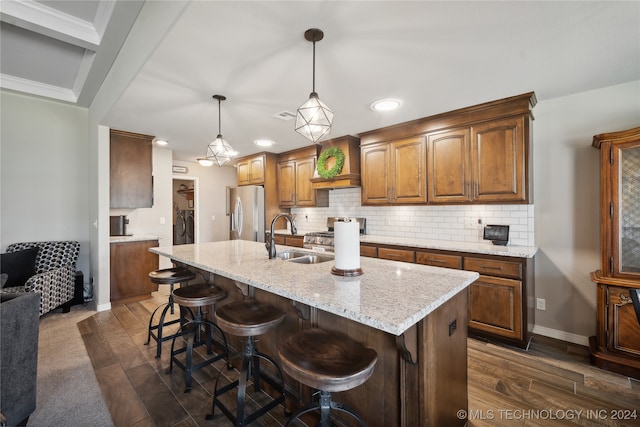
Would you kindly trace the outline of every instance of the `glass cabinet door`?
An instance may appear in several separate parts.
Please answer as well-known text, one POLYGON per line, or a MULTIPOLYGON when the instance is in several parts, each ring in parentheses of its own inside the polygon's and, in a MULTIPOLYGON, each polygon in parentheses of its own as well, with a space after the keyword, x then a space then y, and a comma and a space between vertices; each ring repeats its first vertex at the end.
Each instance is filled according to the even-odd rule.
POLYGON ((616 185, 612 188, 613 192, 612 196, 613 245, 612 262, 614 275, 628 275, 640 277, 640 145, 636 142, 618 145, 613 151, 613 165, 617 173, 612 176, 614 182, 617 181, 616 185))

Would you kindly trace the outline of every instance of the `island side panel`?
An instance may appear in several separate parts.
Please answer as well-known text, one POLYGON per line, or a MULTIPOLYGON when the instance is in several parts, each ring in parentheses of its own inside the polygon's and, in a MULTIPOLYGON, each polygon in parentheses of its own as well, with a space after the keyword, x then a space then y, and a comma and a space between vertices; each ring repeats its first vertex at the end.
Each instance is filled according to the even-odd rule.
POLYGON ((428 426, 465 426, 468 409, 467 378, 467 333, 468 311, 468 289, 464 289, 420 322, 419 327, 419 370, 421 413, 420 423, 413 425, 428 426), (464 411, 464 416, 460 417, 460 411, 464 411), (453 322, 456 326, 454 331, 453 322))
MULTIPOLYGON (((369 427, 400 426, 403 417, 400 410, 400 358, 394 335, 367 326, 321 310, 317 310, 317 326, 323 329, 342 333, 370 348, 374 349, 377 353, 377 362, 372 376, 363 384, 352 390, 332 394, 333 399, 352 408, 363 418, 369 427)), ((344 417, 336 412, 335 416, 344 417)), ((407 424, 415 426, 419 424, 407 424)))

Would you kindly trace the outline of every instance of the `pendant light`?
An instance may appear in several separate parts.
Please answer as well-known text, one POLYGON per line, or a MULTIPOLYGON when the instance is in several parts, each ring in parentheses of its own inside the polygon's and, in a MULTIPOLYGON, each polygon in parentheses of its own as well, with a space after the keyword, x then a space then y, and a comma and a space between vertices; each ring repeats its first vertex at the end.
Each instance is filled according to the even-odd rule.
POLYGON ((323 39, 324 33, 319 29, 312 28, 306 31, 304 35, 305 39, 313 43, 313 81, 312 91, 308 99, 303 105, 298 108, 296 117, 295 130, 302 135, 316 144, 323 137, 329 134, 332 125, 334 113, 318 98, 318 94, 315 91, 315 43, 323 39))
POLYGON ((223 139, 221 132, 221 101, 226 100, 226 97, 222 95, 213 95, 213 98, 218 100, 218 119, 219 127, 218 134, 215 140, 208 145, 207 150, 206 158, 199 158, 198 161, 203 166, 212 166, 215 162, 218 166, 222 166, 229 162, 237 153, 232 148, 228 142, 223 139))

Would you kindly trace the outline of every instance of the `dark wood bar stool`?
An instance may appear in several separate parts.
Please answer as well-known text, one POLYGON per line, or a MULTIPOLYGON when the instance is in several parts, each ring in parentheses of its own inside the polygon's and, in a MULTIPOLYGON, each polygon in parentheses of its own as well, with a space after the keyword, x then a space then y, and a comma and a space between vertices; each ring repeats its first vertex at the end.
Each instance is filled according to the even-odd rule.
POLYGON ((303 408, 291 417, 286 424, 287 427, 296 419, 306 413, 320 410, 320 427, 327 427, 331 426, 330 413, 332 409, 348 413, 358 421, 360 425, 365 426, 364 422, 357 413, 341 404, 331 400, 331 392, 345 391, 357 387, 369 379, 373 372, 377 359, 377 354, 374 349, 367 348, 343 334, 313 328, 300 331, 288 337, 278 350, 283 370, 294 379, 301 383, 320 391, 318 403, 311 404, 303 408))
POLYGON ((196 275, 191 271, 183 267, 172 268, 156 270, 149 273, 149 277, 152 282, 158 284, 170 284, 170 292, 168 302, 157 307, 152 314, 149 321, 148 334, 148 339, 145 345, 149 344, 152 337, 157 343, 156 359, 161 356, 162 346, 163 342, 173 338, 174 333, 167 336, 163 334, 163 327, 180 322, 182 323, 182 318, 165 322, 165 318, 168 311, 173 315, 174 313, 174 299, 173 294, 174 288, 174 284, 186 284, 191 280, 195 279, 196 275), (153 324, 154 318, 159 309, 163 308, 157 324, 153 324))
POLYGON ((225 335, 217 325, 206 318, 207 312, 204 307, 213 307, 215 303, 227 297, 227 291, 208 283, 202 283, 179 288, 173 291, 173 297, 175 301, 181 308, 182 313, 187 309, 195 308, 196 310, 192 320, 182 324, 180 328, 174 336, 172 341, 170 363, 168 373, 172 372, 174 363, 185 371, 185 392, 191 391, 192 373, 203 367, 223 358, 228 358, 228 349, 225 335), (196 364, 193 363, 193 349, 201 345, 206 345, 208 355, 213 355, 196 364), (186 346, 175 350, 176 339, 188 335, 186 346), (214 330, 218 331, 219 339, 215 339, 213 335, 214 330), (184 362, 177 355, 185 353, 184 362), (204 326, 205 337, 202 339, 202 326, 204 326), (220 351, 213 352, 213 345, 220 351))
POLYGON ((242 365, 239 375, 239 379, 224 387, 218 389, 219 376, 216 381, 212 406, 212 412, 206 419, 213 419, 216 406, 238 427, 245 426, 281 403, 285 403, 284 386, 284 379, 279 367, 271 357, 258 351, 255 346, 255 336, 263 334, 279 325, 285 319, 285 313, 270 305, 251 299, 226 304, 215 311, 216 324, 226 333, 247 338, 244 350, 235 357, 242 357, 242 365), (254 390, 257 392, 261 390, 261 381, 265 381, 281 394, 279 396, 250 414, 245 414, 245 404, 247 384, 248 380, 253 380, 254 390), (237 406, 235 415, 222 403, 219 397, 232 390, 237 387, 237 406), (276 381, 269 375, 261 371, 259 359, 264 360, 274 367, 279 377, 276 381))

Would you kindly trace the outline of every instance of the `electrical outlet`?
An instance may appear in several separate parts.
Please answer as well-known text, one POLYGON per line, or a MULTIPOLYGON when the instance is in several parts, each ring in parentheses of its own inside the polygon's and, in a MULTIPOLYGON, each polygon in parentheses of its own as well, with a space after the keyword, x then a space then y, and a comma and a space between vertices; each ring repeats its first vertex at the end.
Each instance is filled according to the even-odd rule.
POLYGON ((465 219, 465 224, 464 222, 465 229, 474 229, 477 227, 477 223, 475 219, 465 219))
POLYGON ((542 298, 536 298, 536 309, 543 311, 547 310, 546 309, 546 300, 542 298))
POLYGON ((165 224, 165 217, 160 217, 160 224, 163 225, 165 224))
POLYGON ((449 336, 450 336, 456 331, 457 327, 457 320, 454 319, 449 325, 449 336))

